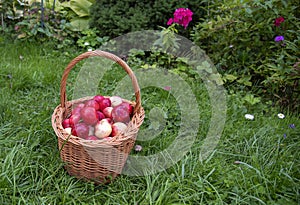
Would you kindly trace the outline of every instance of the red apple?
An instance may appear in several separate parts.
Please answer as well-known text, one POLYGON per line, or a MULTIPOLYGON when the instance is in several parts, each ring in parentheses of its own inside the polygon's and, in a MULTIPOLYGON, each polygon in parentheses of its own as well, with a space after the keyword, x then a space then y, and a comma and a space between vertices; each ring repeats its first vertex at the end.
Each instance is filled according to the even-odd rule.
POLYGON ((66 128, 71 127, 70 123, 70 119, 68 118, 66 119, 64 119, 62 123, 63 128, 66 128))
POLYGON ((80 118, 81 120, 80 113, 74 113, 74 114, 70 116, 69 120, 70 126, 73 128, 78 122, 79 124, 80 118))
POLYGON ((106 107, 110 107, 111 106, 111 102, 109 98, 105 98, 103 99, 99 102, 100 110, 101 111, 103 111, 106 107))
POLYGON ((121 122, 126 123, 130 121, 130 115, 128 109, 128 107, 124 106, 123 103, 122 104, 117 106, 113 108, 112 113, 112 118, 114 122, 121 122))
POLYGON ((133 107, 130 103, 126 102, 122 102, 121 106, 125 106, 128 110, 129 115, 132 115, 133 111, 133 107))
POLYGON ((96 97, 95 95, 93 99, 99 103, 101 101, 106 97, 100 95, 96 95, 96 97))
POLYGON ((72 130, 72 135, 77 136, 82 138, 86 138, 87 137, 89 133, 89 129, 88 125, 87 125, 84 123, 80 123, 76 124, 74 128, 72 130))
POLYGON ((105 116, 101 111, 97 111, 98 121, 99 121, 105 118, 105 116))
POLYGON ((92 99, 85 102, 85 107, 93 107, 97 110, 99 110, 99 103, 95 100, 92 99))
POLYGON ((98 121, 98 117, 96 109, 93 107, 84 107, 83 109, 82 107, 80 114, 82 119, 86 124, 91 125, 95 125, 98 121))

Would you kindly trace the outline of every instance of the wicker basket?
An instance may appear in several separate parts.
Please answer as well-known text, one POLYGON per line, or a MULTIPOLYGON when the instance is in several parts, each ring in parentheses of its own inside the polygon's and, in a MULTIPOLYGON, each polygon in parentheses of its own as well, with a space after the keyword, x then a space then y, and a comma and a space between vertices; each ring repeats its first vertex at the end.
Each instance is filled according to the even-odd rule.
POLYGON ((78 56, 71 61, 66 68, 62 76, 60 92, 60 104, 56 107, 52 116, 52 126, 58 138, 58 147, 60 151, 60 156, 65 164, 65 168, 69 174, 78 178, 98 183, 108 183, 121 173, 128 156, 134 145, 139 128, 143 122, 144 118, 144 111, 141 105, 140 90, 137 80, 133 72, 127 64, 121 59, 113 54, 103 51, 97 50, 95 51, 86 52, 78 56), (66 92, 66 87, 68 75, 71 69, 80 61, 87 58, 97 56, 107 58, 119 64, 127 73, 130 76, 135 93, 136 101, 132 102, 124 99, 123 100, 131 103, 134 107, 133 117, 129 123, 126 130, 122 133, 114 137, 110 140, 98 140, 94 141, 90 140, 86 140, 66 133, 62 126, 62 122, 71 112, 72 107, 76 105, 92 98, 93 97, 86 97, 70 101, 67 101, 66 92))

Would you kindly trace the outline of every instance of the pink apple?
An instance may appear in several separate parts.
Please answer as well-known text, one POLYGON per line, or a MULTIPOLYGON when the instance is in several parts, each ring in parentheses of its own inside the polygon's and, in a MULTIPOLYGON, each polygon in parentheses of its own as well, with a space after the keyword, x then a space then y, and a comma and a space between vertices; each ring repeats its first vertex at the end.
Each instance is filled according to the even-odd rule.
POLYGON ((111 96, 110 99, 112 108, 113 107, 118 106, 119 105, 123 102, 121 97, 117 96, 111 96))
POLYGON ((111 118, 112 117, 112 113, 113 107, 107 107, 103 110, 103 114, 104 114, 106 118, 111 118))
POLYGON ((100 139, 102 139, 109 136, 111 134, 112 130, 111 124, 107 121, 109 120, 104 119, 100 121, 95 125, 95 136, 99 138, 100 139))
POLYGON ((123 132, 124 132, 127 127, 128 126, 124 123, 120 122, 117 122, 113 124, 112 127, 112 131, 111 135, 112 137, 117 135, 123 132))

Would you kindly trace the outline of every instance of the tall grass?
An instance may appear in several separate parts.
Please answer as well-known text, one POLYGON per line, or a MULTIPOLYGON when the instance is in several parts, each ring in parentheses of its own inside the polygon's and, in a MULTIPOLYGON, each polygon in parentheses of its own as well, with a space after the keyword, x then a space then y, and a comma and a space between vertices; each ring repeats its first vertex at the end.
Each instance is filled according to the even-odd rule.
MULTIPOLYGON (((0 42, 0 49, 0 162, 1 166, 0 183, 0 204, 162 204, 300 204, 299 132, 300 124, 298 115, 286 113, 285 119, 280 119, 276 116, 280 109, 261 106, 252 108, 255 120, 251 121, 245 120, 244 115, 248 110, 238 101, 238 96, 228 97, 228 108, 226 125, 217 149, 204 161, 199 160, 199 148, 206 133, 210 115, 209 103, 204 86, 193 81, 189 82, 197 98, 202 115, 200 128, 197 139, 190 151, 178 163, 162 172, 147 176, 133 177, 122 175, 109 185, 96 185, 78 180, 66 173, 60 160, 56 137, 51 126, 50 118, 54 109, 59 103, 59 83, 64 68, 70 60, 80 52, 71 49, 65 52, 57 51, 49 44, 40 45, 32 42, 15 43, 9 42, 0 42), (294 124, 296 128, 290 128, 289 124, 294 124)), ((140 142, 143 146, 142 152, 133 154, 140 155, 149 155, 167 146, 177 128, 172 122, 163 133, 151 142, 140 142)), ((148 102, 147 106, 161 103, 162 107, 169 111, 170 116, 176 116, 176 112, 168 103, 164 102, 165 91, 155 91, 157 101, 153 100, 153 90, 145 90, 143 100, 148 102)), ((71 80, 76 77, 76 69, 70 76, 71 80)), ((103 87, 110 88, 109 79, 103 87)), ((146 118, 145 126, 149 125, 146 118)))

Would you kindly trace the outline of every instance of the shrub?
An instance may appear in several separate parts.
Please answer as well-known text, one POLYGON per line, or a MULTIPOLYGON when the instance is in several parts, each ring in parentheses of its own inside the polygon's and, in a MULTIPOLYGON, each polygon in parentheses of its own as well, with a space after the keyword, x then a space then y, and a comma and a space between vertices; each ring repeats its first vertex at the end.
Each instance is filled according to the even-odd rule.
MULTIPOLYGON (((159 26, 166 26, 168 19, 172 17, 175 9, 180 7, 189 8, 194 12, 193 18, 195 17, 197 20, 205 11, 199 6, 202 4, 195 0, 191 1, 186 0, 180 1, 164 1, 162 0, 148 1, 128 0, 120 1, 97 0, 91 10, 91 19, 90 26, 98 29, 102 36, 114 37, 134 31, 148 30, 151 29, 155 30, 160 29, 159 26)), ((187 36, 190 30, 187 30, 183 33, 187 36)), ((193 26, 193 22, 190 23, 191 27, 193 26)))
POLYGON ((300 76, 299 61, 300 52, 299 50, 300 38, 299 31, 300 27, 299 14, 299 6, 295 0, 291 1, 272 0, 268 1, 257 0, 255 1, 215 1, 207 7, 208 12, 195 27, 192 37, 196 44, 206 51, 222 75, 227 86, 233 85, 243 89, 255 90, 257 95, 264 95, 272 99, 283 106, 288 105, 294 109, 298 109, 300 99, 299 94, 300 90, 299 81, 300 76))

